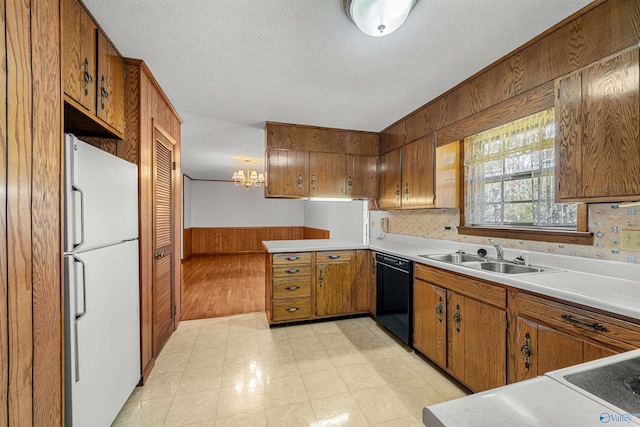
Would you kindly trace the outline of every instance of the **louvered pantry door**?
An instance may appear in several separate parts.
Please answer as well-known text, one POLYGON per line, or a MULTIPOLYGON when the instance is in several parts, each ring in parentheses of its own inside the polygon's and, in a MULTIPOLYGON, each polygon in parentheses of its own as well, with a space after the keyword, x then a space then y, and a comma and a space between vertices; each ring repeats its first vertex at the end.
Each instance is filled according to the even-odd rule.
POLYGON ((153 302, 154 354, 158 355, 175 329, 175 297, 173 280, 174 276, 175 261, 173 251, 173 223, 176 214, 173 210, 173 144, 156 128, 154 132, 153 165, 153 183, 154 187, 153 214, 154 257, 153 278, 153 302))

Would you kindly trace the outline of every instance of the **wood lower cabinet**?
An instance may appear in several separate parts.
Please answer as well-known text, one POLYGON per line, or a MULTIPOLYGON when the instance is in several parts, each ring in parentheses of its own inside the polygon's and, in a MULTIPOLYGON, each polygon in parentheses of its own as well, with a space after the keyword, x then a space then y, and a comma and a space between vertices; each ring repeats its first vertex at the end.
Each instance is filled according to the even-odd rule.
POLYGON ((316 317, 322 317, 326 316, 352 314, 354 308, 353 299, 355 277, 353 273, 353 266, 352 259, 353 255, 351 251, 340 251, 338 252, 320 252, 316 254, 315 277, 316 301, 316 317))
POLYGON ((556 118, 556 177, 559 199, 569 201, 608 201, 635 200, 640 193, 640 69, 639 50, 636 46, 556 80, 555 114, 556 118))
POLYGON ((447 301, 446 290, 442 288, 417 278, 414 283, 414 332, 413 343, 414 347, 441 367, 446 368, 447 358, 447 301))
POLYGON ((312 315, 311 294, 313 253, 288 253, 286 254, 275 254, 268 256, 269 260, 267 267, 269 272, 267 276, 270 281, 267 294, 270 319, 272 323, 309 319, 312 315))
POLYGON ((522 292, 518 292, 511 309, 515 314, 515 324, 511 333, 509 383, 536 377, 550 371, 601 358, 640 347, 640 325, 631 323, 587 310, 522 292))
POLYGON ((356 257, 355 268, 356 268, 355 277, 355 284, 356 288, 355 295, 355 313, 365 313, 369 312, 375 314, 375 287, 376 283, 375 278, 375 257, 373 252, 368 250, 355 250, 356 257))
POLYGON ((504 288, 468 277, 415 263, 414 268, 414 347, 448 372, 472 390, 478 392, 506 384, 507 339, 506 322, 506 292, 504 288))

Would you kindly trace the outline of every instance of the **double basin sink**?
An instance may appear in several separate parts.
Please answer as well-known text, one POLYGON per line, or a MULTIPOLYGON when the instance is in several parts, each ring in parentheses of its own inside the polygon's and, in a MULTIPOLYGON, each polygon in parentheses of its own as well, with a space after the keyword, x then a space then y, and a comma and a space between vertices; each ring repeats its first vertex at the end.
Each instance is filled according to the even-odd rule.
POLYGON ((557 269, 518 264, 514 262, 503 260, 490 259, 476 255, 463 253, 453 253, 451 254, 425 255, 417 255, 420 257, 459 265, 471 268, 503 274, 509 275, 513 274, 536 273, 548 271, 558 271, 557 269))

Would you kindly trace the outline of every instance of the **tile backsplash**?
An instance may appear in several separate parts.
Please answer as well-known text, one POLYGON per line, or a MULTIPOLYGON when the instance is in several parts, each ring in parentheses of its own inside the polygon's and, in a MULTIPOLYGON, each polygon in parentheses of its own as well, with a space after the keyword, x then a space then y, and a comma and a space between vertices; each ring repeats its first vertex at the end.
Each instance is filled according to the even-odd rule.
MULTIPOLYGON (((635 263, 639 263, 640 252, 620 250, 620 231, 624 229, 633 230, 640 230, 640 208, 635 207, 623 208, 616 203, 589 205, 589 231, 594 233, 594 242, 593 246, 542 242, 511 239, 498 239, 503 247, 531 251, 544 252, 598 259, 610 260, 635 263)), ((460 220, 459 209, 425 209, 423 210, 400 210, 388 212, 390 233, 420 237, 480 244, 487 244, 487 237, 459 235, 457 231, 460 220)))

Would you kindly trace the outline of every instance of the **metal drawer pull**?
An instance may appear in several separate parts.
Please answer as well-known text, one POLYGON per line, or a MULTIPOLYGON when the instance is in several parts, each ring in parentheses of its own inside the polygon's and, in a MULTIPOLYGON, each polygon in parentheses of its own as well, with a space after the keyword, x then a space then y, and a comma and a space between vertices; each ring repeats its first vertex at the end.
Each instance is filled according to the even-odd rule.
POLYGON ((290 308, 287 308, 287 311, 290 312, 294 312, 300 310, 300 308, 298 307, 294 307, 290 308))
POLYGON ((607 328, 595 322, 593 323, 589 323, 579 319, 574 318, 570 315, 562 314, 561 316, 563 319, 576 324, 582 326, 594 329, 594 330, 603 332, 607 332, 608 330, 607 328))
POLYGON ((289 269, 284 271, 287 273, 292 274, 298 273, 301 271, 298 269, 289 269))
POLYGON ((342 257, 339 255, 329 255, 328 258, 331 259, 338 259, 342 257))
POLYGON ((301 259, 297 256, 292 256, 294 257, 286 257, 286 260, 289 261, 295 261, 301 259))
POLYGON ((290 291, 294 291, 301 288, 299 287, 301 286, 292 286, 288 287, 285 287, 285 290, 290 291))
POLYGON ((526 369, 529 370, 531 366, 530 360, 531 352, 531 347, 530 345, 531 341, 531 337, 529 332, 528 331, 525 335, 525 343, 521 348, 520 352, 524 357, 524 364, 526 369))
POLYGON ((442 299, 440 296, 439 301, 439 302, 435 310, 438 315, 438 319, 441 324, 442 320, 443 308, 442 302, 442 299))

